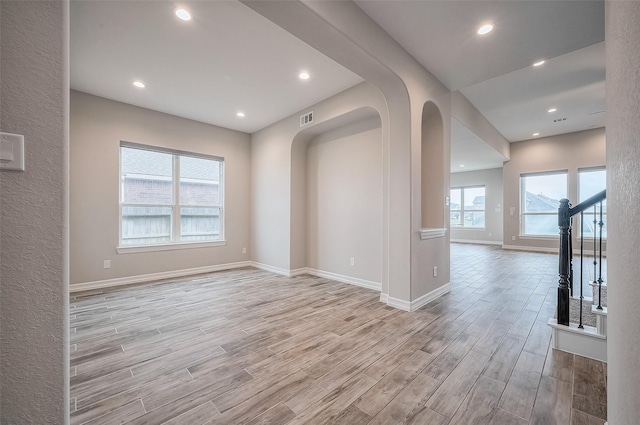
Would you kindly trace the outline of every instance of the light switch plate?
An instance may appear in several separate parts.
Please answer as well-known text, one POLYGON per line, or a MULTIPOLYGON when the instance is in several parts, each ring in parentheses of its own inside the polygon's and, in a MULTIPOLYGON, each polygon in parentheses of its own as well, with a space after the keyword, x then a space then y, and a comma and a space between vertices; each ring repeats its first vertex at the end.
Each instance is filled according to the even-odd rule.
POLYGON ((25 167, 24 160, 24 136, 22 135, 0 132, 0 169, 5 170, 24 171, 25 167))

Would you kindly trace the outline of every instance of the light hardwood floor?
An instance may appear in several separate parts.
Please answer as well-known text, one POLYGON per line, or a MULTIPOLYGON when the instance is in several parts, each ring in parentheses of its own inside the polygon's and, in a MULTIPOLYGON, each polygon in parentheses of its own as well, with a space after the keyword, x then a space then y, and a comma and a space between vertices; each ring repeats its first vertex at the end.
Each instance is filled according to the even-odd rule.
POLYGON ((484 246, 452 244, 451 293, 410 314, 381 305, 378 292, 310 276, 288 278, 249 268, 92 293, 77 294, 71 298, 71 424, 312 424, 424 424, 428 425, 491 424, 523 424, 602 425, 606 416, 606 364, 550 349, 550 331, 546 323, 555 310, 557 256, 546 254, 515 252, 484 246))

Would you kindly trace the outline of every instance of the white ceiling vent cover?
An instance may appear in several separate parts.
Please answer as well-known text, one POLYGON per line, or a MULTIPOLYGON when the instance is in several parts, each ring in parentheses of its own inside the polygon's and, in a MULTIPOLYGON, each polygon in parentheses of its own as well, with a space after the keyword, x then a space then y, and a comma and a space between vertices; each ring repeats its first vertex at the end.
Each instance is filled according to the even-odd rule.
POLYGON ((311 111, 307 113, 300 116, 300 127, 302 127, 309 124, 313 122, 313 111, 311 111))

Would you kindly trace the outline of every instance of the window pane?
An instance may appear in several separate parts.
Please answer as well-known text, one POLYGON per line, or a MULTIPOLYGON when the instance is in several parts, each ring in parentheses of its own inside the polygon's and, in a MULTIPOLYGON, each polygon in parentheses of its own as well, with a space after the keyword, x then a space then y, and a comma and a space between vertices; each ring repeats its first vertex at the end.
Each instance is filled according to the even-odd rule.
POLYGON ((219 188, 220 180, 220 162, 218 161, 199 158, 187 157, 180 157, 180 205, 205 206, 221 205, 219 188))
POLYGON ((464 210, 485 210, 485 187, 478 187, 476 188, 464 188, 464 210))
POLYGON ((558 220, 557 213, 553 215, 527 215, 523 216, 525 233, 529 235, 539 235, 543 236, 548 235, 558 235, 559 233, 558 220))
POLYGON ((181 241, 205 241, 218 240, 221 238, 220 231, 220 208, 181 208, 180 213, 181 233, 180 237, 181 241))
POLYGON ((461 189, 457 188, 459 189, 451 189, 450 192, 450 210, 460 210, 462 205, 461 196, 461 189))
POLYGON ((131 148, 121 147, 121 179, 122 189, 121 194, 123 203, 134 204, 169 205, 173 204, 172 165, 172 155, 170 154, 131 148))
POLYGON ((462 215, 460 211, 454 211, 450 212, 450 225, 453 226, 460 226, 462 225, 461 221, 461 217, 462 215))
POLYGON ((475 227, 473 228, 481 227, 485 227, 485 211, 479 212, 470 212, 466 211, 464 214, 464 227, 475 227))
MULTIPOLYGON (((606 169, 597 169, 595 170, 580 170, 578 174, 579 180, 579 203, 598 193, 606 188, 606 169)), ((595 230, 595 236, 599 238, 599 227, 597 223, 594 226, 594 208, 590 207, 584 214, 584 237, 594 237, 594 228, 595 230)), ((602 236, 607 237, 606 199, 602 202, 603 214, 603 223, 605 223, 602 230, 602 236)), ((596 203, 596 221, 599 221, 600 213, 600 205, 596 203)), ((579 232, 579 228, 575 232, 579 232)))
POLYGON ((172 207, 142 207, 122 206, 122 245, 142 245, 166 243, 171 241, 171 223, 172 207))
POLYGON ((583 170, 579 171, 579 203, 600 192, 606 188, 606 170, 602 169, 597 170, 583 170))
MULTIPOLYGON (((552 212, 557 214, 560 199, 567 197, 567 173, 561 173, 559 174, 551 174, 535 176, 525 176, 521 177, 522 191, 521 189, 522 203, 522 209, 524 213, 537 212, 552 212)), ((526 233, 531 234, 535 234, 528 231, 525 224, 526 233)))

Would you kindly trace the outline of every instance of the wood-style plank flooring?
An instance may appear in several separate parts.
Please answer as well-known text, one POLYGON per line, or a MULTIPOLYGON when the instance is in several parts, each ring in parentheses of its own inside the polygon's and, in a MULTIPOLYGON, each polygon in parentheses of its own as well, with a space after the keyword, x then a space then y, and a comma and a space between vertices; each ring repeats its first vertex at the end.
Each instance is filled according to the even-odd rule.
POLYGON ((71 299, 71 424, 288 424, 424 424, 433 425, 488 424, 522 425, 526 424, 601 425, 606 417, 606 364, 550 349, 550 330, 546 323, 555 310, 557 256, 547 254, 514 252, 492 247, 452 244, 451 293, 410 314, 380 304, 377 292, 308 275, 288 278, 251 268, 228 271, 137 286, 74 295, 71 299))

